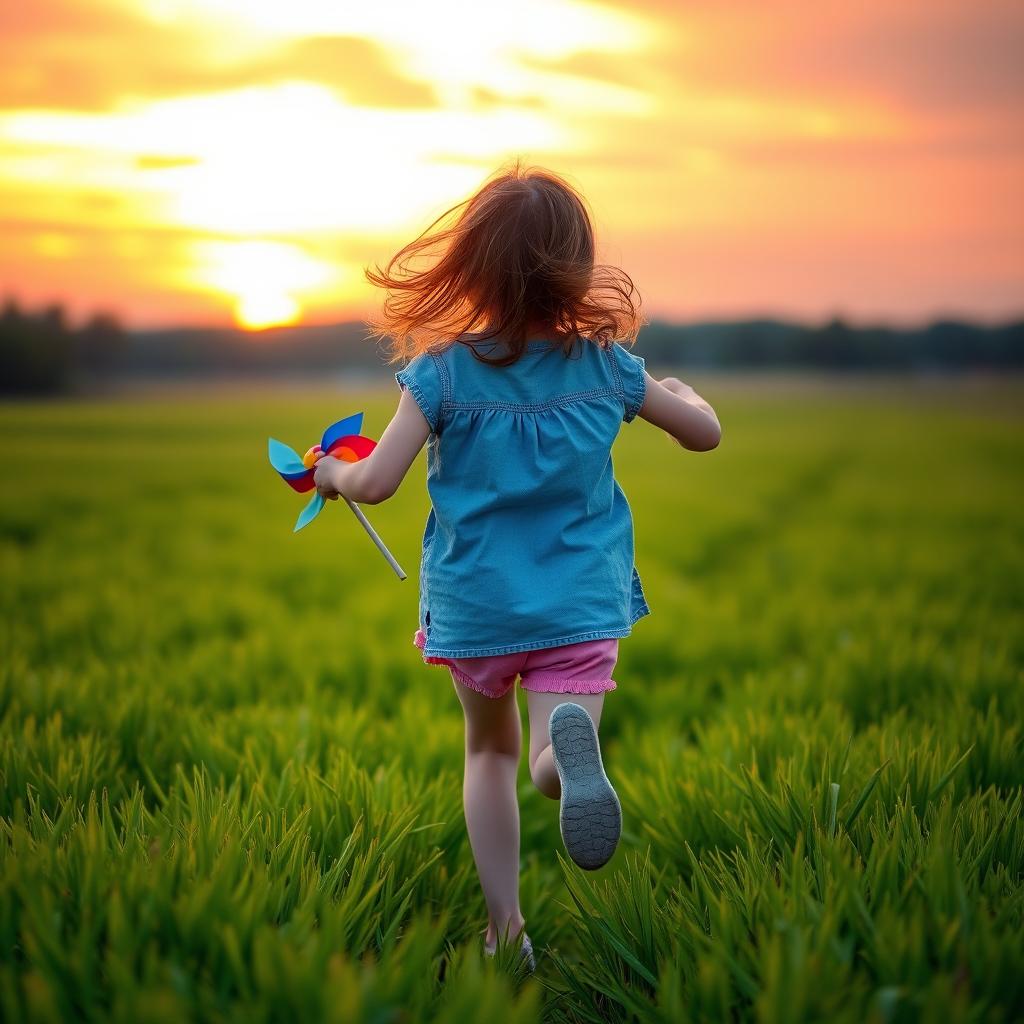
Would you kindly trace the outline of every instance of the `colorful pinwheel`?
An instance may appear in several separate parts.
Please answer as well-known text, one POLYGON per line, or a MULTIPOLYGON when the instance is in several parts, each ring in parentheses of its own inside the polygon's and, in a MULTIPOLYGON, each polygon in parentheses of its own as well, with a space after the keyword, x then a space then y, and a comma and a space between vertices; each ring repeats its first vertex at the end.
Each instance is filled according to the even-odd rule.
MULTIPOLYGON (((355 462, 369 456, 377 442, 360 434, 363 416, 361 412, 334 423, 326 429, 320 443, 312 447, 301 457, 290 447, 273 438, 268 439, 268 453, 271 464, 289 486, 299 493, 305 493, 315 489, 314 477, 316 464, 321 457, 330 456, 349 462, 355 462)), ((407 577, 367 520, 361 509, 352 500, 342 496, 401 579, 407 577)), ((325 505, 325 499, 317 492, 299 514, 293 532, 297 532, 315 519, 325 505)))

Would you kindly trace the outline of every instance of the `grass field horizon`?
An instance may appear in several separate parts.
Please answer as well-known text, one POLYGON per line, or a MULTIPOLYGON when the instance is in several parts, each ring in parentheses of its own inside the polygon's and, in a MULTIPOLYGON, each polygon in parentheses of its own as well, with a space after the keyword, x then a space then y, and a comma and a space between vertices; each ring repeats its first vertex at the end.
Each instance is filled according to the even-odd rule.
POLYGON ((605 763, 623 804, 624 837, 610 865, 590 875, 563 857, 555 804, 534 790, 521 763, 522 905, 539 963, 532 979, 479 956, 486 916, 461 813, 463 718, 446 670, 424 665, 414 645, 421 532, 429 508, 422 453, 396 497, 365 512, 409 576, 400 582, 340 502, 299 535, 290 532, 301 503, 265 461, 269 434, 303 451, 331 420, 364 409, 364 433, 379 438, 398 399, 397 388, 224 389, 0 404, 4 474, 0 540, 5 585, 0 726, 0 1016, 8 1020, 469 1021, 1012 1021, 1024 1012, 1024 794, 1022 648, 1024 378, 681 374, 717 408, 724 432, 717 451, 687 454, 642 420, 623 426, 612 460, 633 512, 637 564, 652 611, 625 640, 600 725, 605 763))

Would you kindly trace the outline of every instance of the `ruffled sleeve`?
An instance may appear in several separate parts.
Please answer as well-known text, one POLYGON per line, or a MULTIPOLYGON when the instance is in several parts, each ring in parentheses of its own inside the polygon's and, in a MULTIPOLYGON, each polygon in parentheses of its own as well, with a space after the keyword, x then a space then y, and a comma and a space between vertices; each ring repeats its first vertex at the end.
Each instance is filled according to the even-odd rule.
POLYGON ((440 373, 434 359, 430 353, 423 352, 416 356, 401 370, 394 374, 400 388, 409 390, 420 408, 430 427, 432 432, 437 432, 440 423, 443 392, 440 373))
POLYGON ((628 423, 634 419, 644 402, 646 394, 645 358, 634 354, 621 344, 615 343, 611 346, 614 363, 621 386, 624 406, 623 421, 628 423))

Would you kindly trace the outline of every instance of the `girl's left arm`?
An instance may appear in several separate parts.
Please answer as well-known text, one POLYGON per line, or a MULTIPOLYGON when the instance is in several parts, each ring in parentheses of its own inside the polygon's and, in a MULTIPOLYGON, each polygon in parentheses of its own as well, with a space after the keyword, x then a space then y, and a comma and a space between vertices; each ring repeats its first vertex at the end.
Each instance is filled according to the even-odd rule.
POLYGON ((336 500, 340 495, 361 504, 378 504, 388 499, 395 493, 431 432, 430 426, 410 391, 403 390, 396 413, 384 431, 372 452, 364 459, 351 463, 328 456, 321 458, 316 465, 314 480, 318 492, 327 499, 336 500))

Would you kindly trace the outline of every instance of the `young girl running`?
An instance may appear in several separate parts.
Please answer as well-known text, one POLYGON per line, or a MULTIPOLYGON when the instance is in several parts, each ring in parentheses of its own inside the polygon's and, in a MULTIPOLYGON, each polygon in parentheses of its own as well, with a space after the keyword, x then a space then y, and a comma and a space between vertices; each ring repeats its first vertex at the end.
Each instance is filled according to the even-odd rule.
POLYGON ((676 377, 656 381, 621 341, 633 343, 642 320, 631 278, 616 268, 597 265, 591 220, 581 196, 557 174, 517 164, 489 179, 473 197, 454 207, 368 279, 388 291, 376 333, 392 338, 392 362, 410 359, 395 376, 402 392, 396 413, 370 456, 354 464, 323 457, 316 467, 315 482, 323 497, 375 504, 392 496, 426 442, 431 506, 423 535, 418 627, 413 638, 427 664, 448 666, 465 718, 464 806, 467 829, 489 914, 484 950, 492 955, 499 937, 521 936, 522 954, 532 969, 534 959, 519 902, 520 831, 516 779, 521 750, 521 722, 515 689, 517 677, 528 698, 531 778, 542 793, 560 802, 560 831, 569 857, 584 869, 598 869, 612 857, 621 833, 621 805, 603 767, 597 732, 605 694, 613 689, 618 642, 649 609, 635 564, 631 509, 613 474, 610 450, 622 423, 640 416, 693 452, 716 448, 722 432, 712 407, 676 377))

